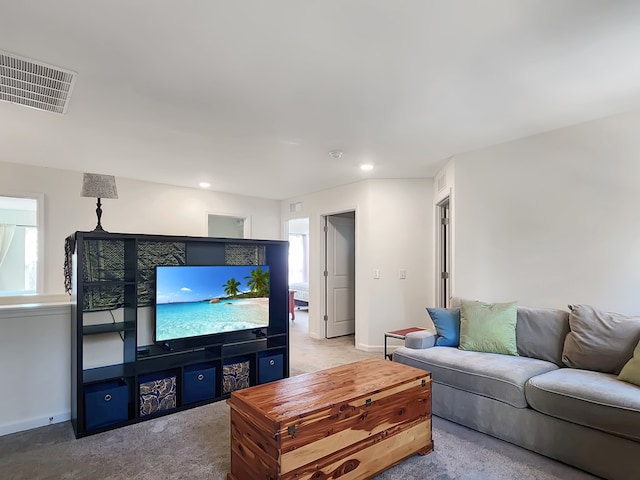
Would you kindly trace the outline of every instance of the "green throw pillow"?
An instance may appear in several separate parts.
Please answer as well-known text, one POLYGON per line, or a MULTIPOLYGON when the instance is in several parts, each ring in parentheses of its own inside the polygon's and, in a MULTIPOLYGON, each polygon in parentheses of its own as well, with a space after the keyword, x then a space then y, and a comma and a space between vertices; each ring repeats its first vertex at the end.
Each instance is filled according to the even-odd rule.
POLYGON ((617 378, 620 380, 640 386, 640 341, 634 351, 633 356, 624 366, 617 378))
POLYGON ((460 327, 460 349, 472 351, 510 355, 518 356, 516 340, 517 302, 489 304, 477 301, 461 300, 460 327))

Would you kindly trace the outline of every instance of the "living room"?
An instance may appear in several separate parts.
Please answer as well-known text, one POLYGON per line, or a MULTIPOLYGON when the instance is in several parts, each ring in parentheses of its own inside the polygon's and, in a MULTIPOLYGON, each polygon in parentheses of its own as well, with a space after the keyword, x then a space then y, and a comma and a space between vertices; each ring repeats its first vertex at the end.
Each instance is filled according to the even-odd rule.
MULTIPOLYGON (((83 171, 116 174, 119 199, 104 201, 102 222, 106 231, 171 235, 206 236, 207 213, 251 217, 251 238, 283 239, 287 220, 298 217, 310 218, 309 336, 319 340, 323 335, 322 287, 320 273, 323 259, 321 222, 323 215, 356 210, 356 349, 382 354, 384 331, 406 327, 430 325, 425 307, 437 305, 436 254, 436 204, 447 195, 451 199, 452 294, 494 302, 517 300, 519 305, 565 309, 567 304, 586 303, 603 309, 636 316, 640 311, 635 290, 640 281, 638 263, 633 254, 640 232, 637 209, 640 194, 634 180, 638 175, 640 107, 634 60, 618 50, 596 49, 598 34, 583 25, 573 39, 598 53, 584 77, 586 95, 579 96, 581 84, 558 63, 549 65, 530 60, 540 71, 506 63, 497 71, 505 76, 514 70, 522 77, 514 96, 561 106, 531 120, 530 129, 510 130, 490 144, 474 137, 473 116, 487 110, 488 117, 513 115, 514 110, 535 111, 528 102, 502 111, 480 95, 454 101, 464 103, 454 137, 466 136, 465 143, 437 158, 428 175, 400 178, 389 176, 367 177, 359 173, 333 185, 278 197, 233 193, 220 183, 207 190, 130 177, 122 173, 133 159, 121 154, 116 160, 103 156, 107 143, 83 144, 82 136, 94 137, 90 127, 70 133, 55 126, 55 133, 63 133, 67 141, 81 143, 86 165, 65 163, 70 153, 60 144, 33 146, 37 132, 52 128, 44 113, 5 102, 0 103, 3 130, 0 151, 0 194, 10 196, 39 195, 43 200, 43 273, 40 300, 47 305, 33 311, 15 303, 3 311, 2 359, 4 383, 14 386, 0 404, 0 435, 69 420, 69 315, 63 279, 64 239, 76 230, 91 230, 95 224, 95 199, 79 197, 83 171), (535 88, 537 83, 557 83, 562 87, 547 94, 535 88), (552 118, 556 128, 537 127, 552 118), (397 278, 399 269, 406 270, 406 279, 397 278), (59 158, 56 167, 43 158, 59 158), (291 204, 301 204, 301 210, 292 212, 291 204), (92 157, 100 157, 102 162, 88 163, 92 157), (44 400, 39 393, 50 392, 44 400)), ((0 48, 56 64, 56 57, 40 53, 12 28, 1 23, 0 48)), ((625 38, 624 44, 638 45, 637 34, 622 27, 633 23, 636 6, 626 1, 604 17, 625 38)), ((352 162, 346 147, 326 144, 317 163, 328 170, 326 150, 345 148, 344 162, 352 162)), ((71 100, 69 118, 82 105, 81 86, 71 100)), ((589 2, 586 13, 596 26, 597 2, 589 2)), ((576 2, 566 2, 563 12, 565 22, 576 2)), ((617 45, 615 36, 602 36, 603 45, 617 45)), ((173 150, 176 165, 182 164, 181 149, 173 150)), ((385 172, 394 170, 391 161, 385 172)))

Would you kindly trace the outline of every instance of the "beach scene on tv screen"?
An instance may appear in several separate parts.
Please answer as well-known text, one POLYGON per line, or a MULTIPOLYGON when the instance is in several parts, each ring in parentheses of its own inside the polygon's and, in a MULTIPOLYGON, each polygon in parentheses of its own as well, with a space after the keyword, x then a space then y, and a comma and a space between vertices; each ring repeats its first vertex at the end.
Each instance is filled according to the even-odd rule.
POLYGON ((231 331, 264 327, 269 325, 269 266, 198 266, 158 267, 156 271, 156 341, 166 341, 179 338, 192 337, 231 331))

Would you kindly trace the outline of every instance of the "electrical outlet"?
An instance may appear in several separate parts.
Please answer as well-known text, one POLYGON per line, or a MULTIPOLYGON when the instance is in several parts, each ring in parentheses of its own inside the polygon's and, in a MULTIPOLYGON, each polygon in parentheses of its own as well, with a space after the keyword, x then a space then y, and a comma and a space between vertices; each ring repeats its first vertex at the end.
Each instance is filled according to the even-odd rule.
POLYGON ((399 278, 402 279, 406 279, 406 270, 404 269, 400 269, 399 272, 399 278))

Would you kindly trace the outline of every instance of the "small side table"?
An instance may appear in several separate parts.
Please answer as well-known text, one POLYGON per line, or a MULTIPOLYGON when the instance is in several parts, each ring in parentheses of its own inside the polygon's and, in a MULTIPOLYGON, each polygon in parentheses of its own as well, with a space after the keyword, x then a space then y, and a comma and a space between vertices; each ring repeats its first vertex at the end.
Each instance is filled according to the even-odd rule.
POLYGON ((387 359, 392 360, 392 355, 387 353, 387 339, 392 338, 404 340, 407 334, 418 331, 426 330, 425 328, 417 327, 412 327, 393 331, 384 332, 384 357, 387 359))
POLYGON ((291 321, 295 321, 295 303, 294 299, 295 291, 291 290, 289 292, 289 312, 291 316, 291 321))

